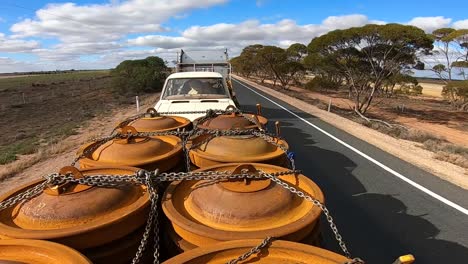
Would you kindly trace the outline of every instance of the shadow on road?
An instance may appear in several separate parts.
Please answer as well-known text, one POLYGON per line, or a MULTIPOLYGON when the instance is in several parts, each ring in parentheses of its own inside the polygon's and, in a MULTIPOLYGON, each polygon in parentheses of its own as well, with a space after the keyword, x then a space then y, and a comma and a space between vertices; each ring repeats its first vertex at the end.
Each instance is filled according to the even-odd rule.
MULTIPOLYGON (((356 164, 346 156, 338 152, 319 147, 312 135, 299 128, 297 119, 283 110, 271 108, 263 108, 263 113, 270 121, 269 131, 274 131, 272 124, 278 119, 281 123, 281 134, 287 141, 291 149, 296 155, 297 168, 319 185, 325 195, 326 203, 352 255, 363 259, 368 263, 392 263, 398 256, 411 253, 416 257, 417 263, 464 263, 468 258, 468 249, 459 244, 435 238, 440 233, 438 229, 421 215, 411 215, 407 213, 407 208, 404 203, 398 200, 398 194, 392 195, 373 193, 369 193, 352 172, 360 171, 356 164)), ((342 253, 324 217, 322 217, 323 247, 341 254, 342 253)), ((255 105, 245 104, 242 109, 255 112, 255 105)), ((295 113, 306 118, 312 118, 302 113, 295 113)), ((462 236, 467 233, 460 230, 462 236)))

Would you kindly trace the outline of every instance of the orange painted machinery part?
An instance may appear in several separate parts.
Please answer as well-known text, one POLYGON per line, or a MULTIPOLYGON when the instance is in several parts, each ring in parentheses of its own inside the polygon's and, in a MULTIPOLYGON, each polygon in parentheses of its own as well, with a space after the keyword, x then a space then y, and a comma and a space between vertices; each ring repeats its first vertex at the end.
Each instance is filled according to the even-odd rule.
MULTIPOLYGON (((194 181, 181 181, 171 183, 163 196, 162 203, 163 211, 170 221, 176 233, 188 243, 198 246, 207 245, 223 241, 247 239, 260 239, 268 236, 277 237, 285 240, 300 241, 310 234, 318 222, 321 212, 320 208, 299 197, 268 179, 252 179, 232 180, 194 181)), ((253 174, 258 170, 268 173, 286 171, 288 169, 271 165, 254 163, 248 164, 231 163, 204 168, 196 171, 229 171, 237 173, 242 169, 246 169, 253 174)), ((324 198, 322 191, 315 183, 302 174, 293 174, 278 177, 293 187, 302 191, 323 202, 324 198)))
MULTIPOLYGON (((125 237, 144 225, 149 211, 149 197, 145 186, 126 186, 115 188, 100 188, 67 183, 57 186, 51 186, 39 195, 25 202, 4 210, 0 212, 0 239, 40 239, 54 241, 71 247, 80 251, 105 245, 111 242, 125 237)), ((60 174, 72 173, 76 178, 102 174, 125 175, 133 174, 139 169, 130 167, 115 167, 111 168, 105 167, 86 169, 79 171, 74 167, 65 167, 60 174)), ((37 180, 22 187, 17 188, 0 197, 1 202, 42 182, 42 180, 37 180)))
MULTIPOLYGON (((264 249, 258 254, 254 254, 245 260, 238 263, 247 263, 270 264, 274 263, 291 264, 341 264, 351 260, 343 256, 337 254, 333 252, 312 246, 293 242, 276 240, 272 242, 268 247, 264 249)), ((162 264, 178 264, 182 263, 189 264, 217 264, 226 263, 242 255, 261 243, 262 239, 256 239, 252 240, 241 240, 225 242, 202 247, 188 251, 175 257, 170 259, 162 264)))
POLYGON ((223 114, 207 120, 199 124, 198 123, 203 117, 196 119, 193 123, 198 125, 196 127, 202 129, 231 130, 241 130, 254 129, 256 128, 263 129, 269 120, 259 114, 246 114, 232 113, 230 114, 223 114), (253 122, 249 120, 255 121, 253 122))
POLYGON ((11 240, 0 240, 0 263, 9 264, 7 263, 40 264, 91 264, 92 262, 80 253, 73 249, 60 244, 47 241, 22 239, 13 239, 11 240))
MULTIPOLYGON (((189 155, 192 163, 200 168, 227 163, 242 163, 247 162, 272 164, 285 167, 288 166, 288 160, 284 150, 267 141, 262 138, 251 135, 246 135, 244 136, 221 136, 212 138, 208 142, 203 144, 196 148, 190 150, 189 155)), ((191 144, 197 144, 207 138, 206 134, 189 141, 187 146, 189 149, 191 144)), ((283 146, 286 151, 289 147, 286 141, 276 138, 276 143, 283 146)))
MULTIPOLYGON (((158 114, 154 108, 149 108, 146 113, 144 117, 140 118, 128 123, 128 125, 134 127, 137 131, 142 132, 156 132, 171 131, 188 129, 191 125, 191 121, 186 118, 178 116, 162 116, 158 114)), ((118 127, 123 127, 123 125, 118 125, 118 127)))
MULTIPOLYGON (((128 235, 124 237, 101 246, 80 251, 91 260, 92 260, 93 264, 106 264, 110 263, 115 264, 127 264, 131 262, 135 255, 138 250, 139 245, 144 232, 144 226, 141 226, 140 228, 128 235)), ((150 249, 143 253, 142 260, 145 260, 152 257, 152 253, 150 249)), ((150 240, 148 247, 152 249, 153 243, 152 245, 150 240)), ((148 263, 143 261, 140 263, 148 263)))
POLYGON ((136 120, 129 123, 129 125, 135 127, 136 130, 140 132, 161 132, 168 131, 183 130, 191 125, 191 121, 183 117, 175 116, 157 116, 155 117, 144 117, 136 120))
MULTIPOLYGON (((163 232, 165 245, 169 252, 169 255, 174 256, 179 254, 199 247, 190 243, 179 236, 174 230, 170 223, 164 223, 164 228, 165 232, 163 232)), ((318 247, 321 247, 322 237, 320 231, 320 224, 316 224, 314 228, 309 235, 300 241, 298 242, 318 247)))
MULTIPOLYGON (((127 138, 118 138, 107 142, 100 146, 94 151, 83 158, 79 160, 80 168, 91 168, 99 166, 129 166, 136 167, 148 170, 152 170, 159 169, 160 172, 168 171, 176 167, 183 160, 182 143, 181 138, 174 136, 162 136, 144 137, 136 136, 137 131, 132 127, 127 126, 122 130, 129 130, 127 138)), ((95 142, 81 147, 78 155, 85 153, 90 149, 95 148, 97 143, 95 142)))

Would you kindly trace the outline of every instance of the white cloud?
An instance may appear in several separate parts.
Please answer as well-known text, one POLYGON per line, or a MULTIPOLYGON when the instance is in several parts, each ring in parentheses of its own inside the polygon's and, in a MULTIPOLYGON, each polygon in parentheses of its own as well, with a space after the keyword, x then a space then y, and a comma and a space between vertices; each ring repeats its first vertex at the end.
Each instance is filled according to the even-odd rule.
POLYGON ((428 33, 430 33, 435 30, 440 28, 447 27, 449 26, 452 19, 450 18, 446 18, 442 16, 436 16, 434 17, 416 17, 409 21, 407 24, 412 25, 418 27, 422 29, 428 33))
POLYGON ((40 47, 40 46, 39 42, 35 41, 22 40, 18 39, 14 39, 7 37, 2 33, 0 33, 0 52, 28 52, 32 51, 32 50, 40 47))
MULTIPOLYGON (((189 47, 228 47, 233 50, 240 51, 245 46, 256 43, 275 45, 286 47, 293 43, 298 42, 308 44, 312 38, 323 34, 331 30, 340 29, 363 25, 376 22, 376 21, 371 21, 364 15, 348 15, 344 16, 332 16, 327 18, 320 24, 314 24, 298 25, 295 20, 288 19, 284 19, 272 24, 263 24, 258 20, 248 20, 238 24, 220 23, 208 26, 192 26, 182 32, 180 36, 175 37, 159 35, 148 35, 128 40, 129 45, 144 46, 149 46, 169 49, 189 47)), ((383 21, 377 21, 377 22, 383 23, 383 21)))
POLYGON ((325 19, 322 23, 326 28, 333 29, 342 29, 364 25, 370 22, 366 16, 364 15, 356 14, 352 14, 354 15, 336 16, 331 16, 325 19))
POLYGON ((460 20, 453 23, 453 27, 457 29, 468 29, 468 19, 464 19, 466 20, 460 20))
MULTIPOLYGON (((80 5, 71 3, 55 4, 48 5, 37 11, 35 18, 25 19, 11 26, 12 36, 6 36, 0 32, 0 52, 27 53, 37 55, 38 59, 35 63, 27 63, 4 58, 0 62, 0 70, 24 68, 27 72, 37 64, 37 70, 110 68, 127 59, 140 59, 149 56, 158 56, 169 61, 175 60, 176 52, 182 48, 186 50, 228 48, 231 56, 237 56, 245 46, 253 44, 276 45, 284 48, 296 42, 307 44, 314 38, 335 29, 342 29, 370 24, 384 24, 388 22, 379 20, 370 20, 367 16, 360 14, 327 17, 322 22, 315 24, 298 24, 294 19, 279 19, 278 15, 270 20, 275 22, 265 22, 266 19, 247 20, 239 23, 221 23, 205 26, 192 26, 182 30, 178 35, 167 36, 164 32, 168 30, 164 24, 171 18, 184 18, 194 9, 207 7, 223 3, 229 0, 134 0, 122 1, 114 0, 107 4, 80 5), (60 42, 52 46, 42 47, 37 39, 54 38, 60 42), (128 34, 133 34, 137 36, 128 40, 128 34)), ((441 27, 452 26, 458 28, 468 28, 468 19, 451 23, 451 18, 440 17, 417 17, 406 23, 420 27, 428 32, 441 27)))
POLYGON ((257 7, 261 7, 265 5, 266 4, 266 0, 256 0, 256 5, 257 7))
POLYGON ((6 57, 0 57, 0 73, 22 72, 29 71, 35 71, 42 70, 40 65, 36 63, 23 62, 14 60, 10 58, 6 57))
POLYGON ((68 61, 74 59, 79 59, 81 55, 95 55, 99 54, 112 52, 121 48, 122 48, 122 45, 116 42, 89 42, 85 43, 64 43, 58 44, 50 48, 46 49, 36 49, 31 53, 38 55, 41 61, 68 61))
POLYGON ((136 37, 138 38, 128 40, 128 44, 132 46, 151 46, 163 48, 168 49, 176 48, 180 48, 194 46, 199 46, 199 42, 195 40, 183 37, 174 37, 158 35, 146 35, 148 36, 136 37))
POLYGON ((54 37, 59 39, 63 42, 74 42, 107 41, 117 40, 128 34, 135 33, 159 32, 167 30, 161 24, 170 18, 178 14, 184 13, 197 8, 203 8, 226 2, 226 0, 200 0, 196 1, 188 0, 180 0, 176 1, 166 0, 131 0, 127 1, 106 4, 78 5, 73 3, 55 4, 50 4, 36 12, 36 19, 26 19, 13 25, 10 29, 17 37, 27 37, 31 36, 44 37, 54 37))

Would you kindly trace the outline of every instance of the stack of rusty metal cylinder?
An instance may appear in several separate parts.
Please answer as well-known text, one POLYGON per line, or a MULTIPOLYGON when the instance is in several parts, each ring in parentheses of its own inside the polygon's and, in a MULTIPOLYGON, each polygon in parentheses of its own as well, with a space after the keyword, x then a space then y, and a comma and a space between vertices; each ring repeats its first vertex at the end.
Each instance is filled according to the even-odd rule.
MULTIPOLYGON (((63 183, 55 186, 47 186, 44 191, 28 201, 0 211, 0 262, 8 260, 17 263, 53 263, 56 258, 58 263, 114 263, 130 263, 138 248, 149 213, 150 202, 146 187, 130 185, 113 188, 92 187, 87 185, 63 183), (58 245, 53 243, 45 244, 38 240, 46 240, 59 243, 71 248, 67 257, 62 257, 66 254, 54 256, 54 252, 63 246, 54 251, 50 248, 58 245), (32 243, 28 248, 22 251, 32 253, 20 256, 18 246, 13 251, 15 240, 17 244, 32 243), (51 250, 42 252, 46 247, 51 250), (48 258, 43 255, 51 254, 48 258)), ((134 174, 141 169, 168 172, 183 171, 184 162, 182 139, 174 135, 154 136, 138 135, 138 132, 179 131, 190 128, 191 122, 187 119, 180 117, 146 115, 118 126, 121 136, 105 142, 92 142, 81 147, 78 152, 80 168, 69 166, 62 169, 59 173, 63 175, 69 174, 76 178, 87 176, 106 175, 126 176, 134 174)), ((18 194, 41 184, 45 180, 37 180, 13 190, 0 197, 0 201, 4 201, 18 194)))
MULTIPOLYGON (((241 263, 345 263, 346 257, 318 248, 320 239, 319 221, 321 209, 268 178, 251 177, 204 180, 182 180, 172 182, 159 191, 162 196, 160 207, 164 213, 160 228, 160 246, 165 263, 225 263, 242 255, 261 243, 266 236, 277 239, 269 245, 266 256, 249 255, 241 263)), ((85 176, 114 175, 125 177, 133 175, 140 169, 151 171, 157 169, 161 172, 179 172, 185 169, 197 172, 220 172, 236 175, 240 174, 258 176, 260 172, 275 175, 289 186, 306 194, 323 203, 324 195, 318 186, 306 176, 299 173, 280 174, 285 171, 291 171, 287 142, 279 137, 279 125, 275 136, 264 133, 268 120, 262 116, 260 106, 256 114, 246 114, 234 111, 223 114, 210 115, 195 121, 193 127, 189 120, 180 117, 160 116, 151 111, 145 116, 119 124, 120 136, 104 142, 95 142, 82 146, 78 152, 80 168, 64 167, 59 174, 81 178, 85 176), (177 135, 152 135, 138 132, 152 132, 186 131, 177 135)), ((17 261, 11 263, 53 263, 57 259, 62 263, 130 263, 138 250, 150 209, 150 201, 146 186, 133 185, 112 187, 64 183, 48 187, 30 200, 0 211, 0 260, 17 261), (28 248, 25 252, 31 252, 29 258, 11 257, 19 255, 18 246, 23 244, 28 248), (62 255, 53 253, 62 249, 62 255), (35 240, 48 240, 59 244, 35 240)), ((44 180, 37 180, 4 195, 0 201, 4 201, 28 189, 41 184, 44 180)), ((152 245, 146 245, 146 253, 140 256, 141 263, 152 263, 152 245)))
MULTIPOLYGON (((168 250, 175 254, 183 252, 166 263, 225 263, 247 252, 252 248, 260 244, 265 237, 274 237, 279 240, 301 242, 318 246, 320 239, 319 219, 321 214, 321 209, 268 179, 238 179, 183 181, 171 182, 162 199, 162 208, 167 219, 164 230, 167 231, 165 240, 173 243, 168 250)), ((272 174, 290 170, 287 154, 289 147, 286 141, 280 138, 278 122, 276 124, 276 136, 264 133, 268 120, 261 115, 261 109, 259 105, 256 115, 233 112, 200 119, 194 121, 194 131, 202 131, 187 140, 187 152, 195 172, 228 172, 234 175, 242 173, 258 175, 259 171, 272 174), (235 131, 231 135, 225 131, 235 131)), ((258 263, 310 263, 311 253, 327 258, 336 257, 337 262, 347 259, 314 247, 285 241, 275 241, 269 249, 272 255, 258 263)), ((281 175, 279 178, 295 188, 305 192, 323 203, 324 197, 319 187, 310 179, 299 173, 281 175)))

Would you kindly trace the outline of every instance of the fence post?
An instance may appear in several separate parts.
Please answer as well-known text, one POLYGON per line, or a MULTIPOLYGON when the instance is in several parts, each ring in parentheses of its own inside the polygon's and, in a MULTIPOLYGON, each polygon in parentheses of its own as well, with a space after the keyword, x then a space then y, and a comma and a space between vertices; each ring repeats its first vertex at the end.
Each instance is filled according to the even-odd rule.
POLYGON ((25 93, 23 92, 22 94, 23 104, 26 104, 25 93))
POLYGON ((137 113, 139 113, 140 109, 139 97, 137 95, 136 98, 136 103, 137 113))
POLYGON ((328 107, 328 112, 330 112, 331 108, 331 104, 332 100, 330 97, 328 107))

